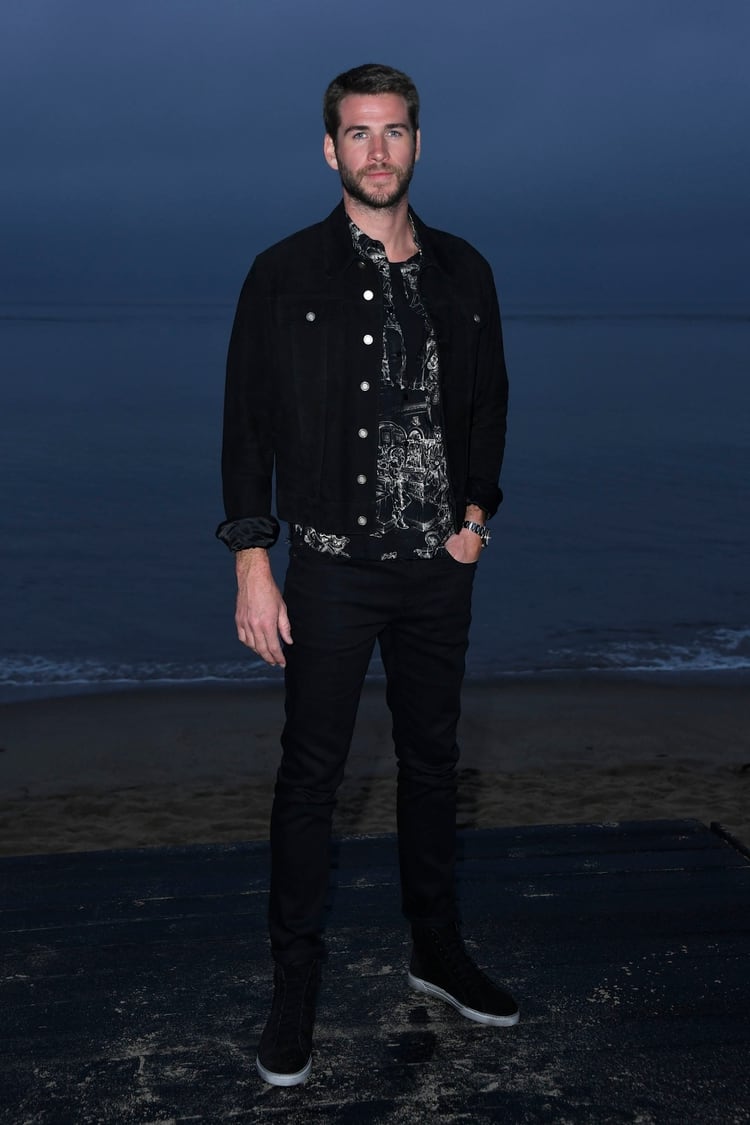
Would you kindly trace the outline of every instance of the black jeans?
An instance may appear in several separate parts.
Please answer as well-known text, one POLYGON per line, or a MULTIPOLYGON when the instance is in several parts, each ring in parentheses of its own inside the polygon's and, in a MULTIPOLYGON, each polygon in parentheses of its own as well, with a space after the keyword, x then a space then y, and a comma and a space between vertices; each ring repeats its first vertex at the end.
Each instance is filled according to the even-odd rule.
POLYGON ((286 648, 286 717, 271 820, 271 885, 269 920, 272 953, 278 962, 295 963, 322 953, 322 919, 329 875, 331 822, 337 793, 344 771, 363 683, 376 639, 384 662, 398 768, 397 815, 403 912, 409 921, 441 926, 456 921, 454 874, 455 865, 457 726, 471 612, 471 593, 476 565, 456 563, 448 554, 426 560, 358 561, 330 557, 296 546, 292 550, 284 590, 294 643, 286 648))

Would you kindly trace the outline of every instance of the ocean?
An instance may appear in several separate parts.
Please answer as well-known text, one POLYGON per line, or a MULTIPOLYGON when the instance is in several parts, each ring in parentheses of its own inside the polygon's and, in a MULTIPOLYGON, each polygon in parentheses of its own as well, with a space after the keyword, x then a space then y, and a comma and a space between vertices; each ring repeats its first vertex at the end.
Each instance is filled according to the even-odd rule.
MULTIPOLYGON (((467 672, 472 678, 556 676, 750 677, 750 312, 739 308, 506 308, 504 325, 511 390, 508 445, 502 483, 506 499, 492 525, 493 538, 478 570, 467 672)), ((234 580, 231 555, 213 536, 222 515, 219 472, 224 357, 233 311, 231 304, 112 304, 0 305, 1 412, 0 416, 2 601, 0 607, 0 701, 150 684, 276 679, 279 675, 238 644, 233 627, 234 580)), ((284 571, 285 549, 281 541, 273 553, 279 579, 284 571)))

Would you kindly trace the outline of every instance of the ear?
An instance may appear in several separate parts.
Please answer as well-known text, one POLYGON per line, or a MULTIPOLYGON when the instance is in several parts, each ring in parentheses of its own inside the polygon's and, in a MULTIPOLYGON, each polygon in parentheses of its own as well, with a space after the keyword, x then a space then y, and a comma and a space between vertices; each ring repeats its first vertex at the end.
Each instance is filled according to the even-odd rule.
POLYGON ((324 158, 329 166, 334 170, 338 170, 338 163, 336 155, 334 141, 330 134, 326 134, 324 138, 323 147, 324 158))
POLYGON ((415 162, 419 160, 421 149, 421 134, 420 129, 417 128, 415 136, 415 162))

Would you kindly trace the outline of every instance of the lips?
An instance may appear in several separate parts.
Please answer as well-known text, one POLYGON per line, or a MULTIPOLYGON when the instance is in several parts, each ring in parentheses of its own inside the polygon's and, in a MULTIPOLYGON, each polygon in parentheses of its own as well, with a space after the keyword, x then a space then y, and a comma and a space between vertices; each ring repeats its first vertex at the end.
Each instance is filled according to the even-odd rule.
POLYGON ((389 168, 379 168, 366 170, 361 174, 365 177, 372 178, 385 178, 385 177, 398 174, 396 168, 389 168))

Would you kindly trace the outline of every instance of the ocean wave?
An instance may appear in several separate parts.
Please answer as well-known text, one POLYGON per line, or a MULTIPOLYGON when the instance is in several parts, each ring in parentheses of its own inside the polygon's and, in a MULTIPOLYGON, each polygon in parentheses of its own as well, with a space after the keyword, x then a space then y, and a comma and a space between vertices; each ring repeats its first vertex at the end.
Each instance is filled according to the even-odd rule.
MULTIPOLYGON (((571 643, 549 648, 542 660, 526 659, 511 666, 480 652, 467 664, 467 677, 475 679, 493 679, 580 674, 623 676, 745 675, 750 672, 750 627, 684 627, 680 632, 690 635, 668 641, 648 633, 633 632, 606 639, 583 633, 567 638, 571 643)), ((0 658, 0 701, 46 695, 73 694, 133 688, 215 683, 256 684, 280 682, 281 674, 256 657, 234 662, 118 661, 87 659, 58 659, 29 653, 0 658)), ((374 680, 384 679, 381 661, 375 655, 367 678, 374 680)))
POLYGON ((556 669, 568 671, 622 673, 630 674, 665 673, 684 674, 707 673, 740 673, 750 671, 750 627, 705 627, 691 630, 687 627, 679 631, 690 635, 667 640, 650 635, 631 634, 625 639, 615 639, 589 646, 576 644, 550 650, 549 659, 556 669))
POLYGON ((152 661, 126 662, 89 659, 57 659, 38 655, 25 654, 16 656, 0 658, 0 688, 32 688, 47 687, 95 688, 125 686, 147 686, 218 681, 225 682, 240 682, 278 679, 278 673, 272 674, 266 664, 259 660, 227 663, 182 663, 166 661, 152 661))

